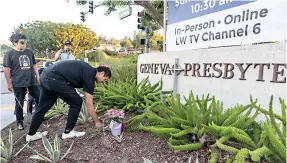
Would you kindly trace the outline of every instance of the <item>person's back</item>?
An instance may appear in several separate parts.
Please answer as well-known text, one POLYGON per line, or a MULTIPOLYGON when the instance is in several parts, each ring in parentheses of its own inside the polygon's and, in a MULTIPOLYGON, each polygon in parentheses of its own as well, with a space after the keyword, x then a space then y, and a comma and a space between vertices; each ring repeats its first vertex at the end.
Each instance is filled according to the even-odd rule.
MULTIPOLYGON (((50 75, 56 75, 63 78, 64 79, 75 88, 80 88, 84 87, 84 89, 89 89, 89 92, 92 92, 91 88, 94 87, 95 81, 95 79, 96 69, 87 63, 82 61, 78 61, 77 60, 73 61, 67 61, 59 62, 45 69, 44 69, 43 73, 50 73, 50 75)), ((56 78, 59 79, 61 78, 56 78)))

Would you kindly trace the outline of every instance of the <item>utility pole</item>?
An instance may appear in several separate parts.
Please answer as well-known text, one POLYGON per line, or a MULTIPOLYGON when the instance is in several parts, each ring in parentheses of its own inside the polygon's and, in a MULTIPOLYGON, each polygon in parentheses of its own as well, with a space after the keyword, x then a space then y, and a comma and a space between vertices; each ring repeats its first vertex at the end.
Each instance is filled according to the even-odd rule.
POLYGON ((163 47, 163 52, 166 52, 166 33, 167 27, 166 29, 167 25, 167 0, 164 0, 164 13, 163 18, 164 16, 163 20, 164 32, 163 47))

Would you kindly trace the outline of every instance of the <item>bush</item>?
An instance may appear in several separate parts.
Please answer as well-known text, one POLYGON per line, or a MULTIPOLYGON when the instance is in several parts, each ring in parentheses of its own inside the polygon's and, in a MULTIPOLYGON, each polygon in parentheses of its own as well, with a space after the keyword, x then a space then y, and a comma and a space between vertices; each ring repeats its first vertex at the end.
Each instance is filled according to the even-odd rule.
POLYGON ((137 64, 138 60, 138 54, 134 54, 130 56, 130 63, 137 64))
MULTIPOLYGON (((98 50, 100 51, 94 51, 87 54, 87 59, 88 57, 89 62, 104 62, 108 60, 109 58, 109 57, 105 52, 98 50)), ((77 59, 81 59, 79 60, 83 61, 85 57, 85 54, 79 54, 81 55, 77 55, 76 58, 77 59)))
POLYGON ((105 53, 110 56, 116 56, 120 54, 116 51, 106 50, 104 50, 105 53))
POLYGON ((111 66, 112 76, 111 80, 114 81, 125 81, 127 79, 135 79, 136 81, 137 77, 137 64, 131 64, 127 65, 113 65, 111 66))
POLYGON ((105 52, 98 50, 100 51, 95 51, 87 54, 87 56, 89 60, 89 61, 98 62, 104 62, 108 60, 108 57, 105 52))

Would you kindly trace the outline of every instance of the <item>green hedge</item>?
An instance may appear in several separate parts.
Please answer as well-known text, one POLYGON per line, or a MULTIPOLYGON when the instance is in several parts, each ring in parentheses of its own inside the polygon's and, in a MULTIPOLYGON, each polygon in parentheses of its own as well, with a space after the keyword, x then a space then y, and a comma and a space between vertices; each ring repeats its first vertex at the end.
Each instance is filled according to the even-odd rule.
POLYGON ((111 80, 114 81, 125 81, 127 79, 137 79, 137 64, 130 64, 126 65, 113 65, 111 66, 112 76, 111 80))
POLYGON ((105 53, 110 56, 117 56, 119 53, 116 51, 104 50, 105 53))

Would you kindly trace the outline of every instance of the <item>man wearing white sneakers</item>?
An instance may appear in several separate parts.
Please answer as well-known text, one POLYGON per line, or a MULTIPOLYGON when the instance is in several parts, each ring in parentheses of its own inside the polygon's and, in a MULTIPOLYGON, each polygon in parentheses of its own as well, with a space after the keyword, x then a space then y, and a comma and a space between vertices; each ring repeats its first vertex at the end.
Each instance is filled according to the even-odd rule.
POLYGON ((93 93, 95 86, 95 82, 99 83, 107 81, 111 76, 111 72, 109 68, 104 66, 100 67, 94 68, 85 62, 79 61, 63 61, 54 64, 43 70, 40 78, 41 88, 41 93, 38 106, 32 119, 30 129, 26 138, 27 142, 36 140, 41 139, 42 135, 46 136, 48 132, 37 132, 44 118, 44 116, 53 105, 58 98, 60 98, 70 106, 65 130, 62 135, 62 139, 84 136, 86 132, 78 132, 73 130, 76 124, 82 105, 83 100, 80 96, 76 91, 75 88, 83 88, 83 91, 85 91, 85 99, 88 112, 94 121, 97 128, 102 128, 102 123, 98 118, 96 113, 94 109, 93 100, 93 93))

